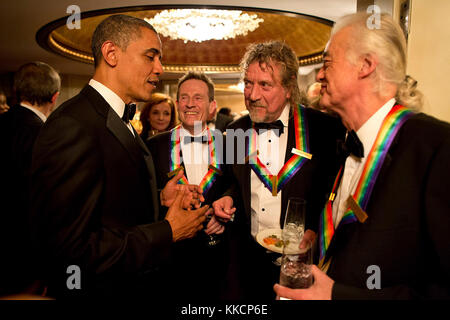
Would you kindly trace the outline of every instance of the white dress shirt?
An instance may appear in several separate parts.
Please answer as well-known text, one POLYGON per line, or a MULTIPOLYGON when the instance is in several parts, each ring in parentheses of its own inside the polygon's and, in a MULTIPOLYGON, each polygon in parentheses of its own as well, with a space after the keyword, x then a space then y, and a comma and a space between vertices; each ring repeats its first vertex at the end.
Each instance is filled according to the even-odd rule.
POLYGON ((47 119, 47 118, 41 111, 34 107, 24 102, 21 102, 20 105, 21 106, 28 109, 34 113, 45 123, 47 119))
POLYGON ((364 148, 364 158, 358 158, 351 154, 346 160, 343 174, 340 185, 338 188, 332 209, 333 213, 333 224, 336 229, 347 209, 348 209, 347 200, 349 196, 354 194, 355 191, 365 165, 368 155, 375 141, 378 132, 384 119, 395 104, 395 99, 392 99, 387 102, 363 124, 363 126, 356 132, 358 137, 362 143, 364 148))
POLYGON ((192 142, 186 144, 184 137, 195 137, 202 136, 207 134, 206 128, 199 134, 193 135, 188 131, 185 128, 181 127, 180 136, 181 142, 182 160, 184 164, 186 170, 185 174, 190 184, 200 185, 199 184, 207 172, 208 170, 209 155, 208 148, 208 143, 192 142))
MULTIPOLYGON (((110 89, 101 83, 93 79, 89 80, 89 85, 95 89, 106 101, 116 113, 121 119, 124 113, 125 107, 125 102, 115 93, 110 89)), ((131 123, 127 123, 123 122, 128 128, 134 137, 134 132, 131 123)))
MULTIPOLYGON (((251 171, 251 234, 255 237, 257 233, 263 230, 273 228, 280 228, 280 224, 282 191, 279 192, 275 198, 270 191, 267 189, 252 169, 251 171)), ((259 153, 258 157, 261 161, 273 175, 277 175, 284 164, 287 144, 288 132, 289 114, 290 108, 288 104, 284 109, 281 115, 277 120, 281 120, 284 126, 284 133, 278 137, 271 129, 258 135, 256 141, 259 153)))

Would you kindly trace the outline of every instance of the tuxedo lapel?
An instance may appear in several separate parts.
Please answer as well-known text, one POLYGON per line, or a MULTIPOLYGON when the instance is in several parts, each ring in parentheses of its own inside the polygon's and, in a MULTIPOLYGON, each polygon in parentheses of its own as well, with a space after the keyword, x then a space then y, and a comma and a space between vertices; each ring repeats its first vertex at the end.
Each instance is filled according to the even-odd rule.
POLYGON ((125 124, 119 117, 114 110, 110 108, 107 113, 106 126, 111 133, 116 137, 136 164, 136 165, 140 165, 140 160, 142 156, 142 152, 139 146, 136 142, 137 140, 130 131, 125 124))
POLYGON ((237 168, 237 175, 238 177, 242 177, 240 180, 241 186, 240 186, 243 198, 245 208, 245 212, 247 212, 248 213, 246 218, 249 223, 250 223, 251 215, 251 169, 249 164, 244 164, 246 165, 238 165, 237 168))
POLYGON ((291 157, 293 155, 292 152, 291 153, 293 147, 295 147, 295 142, 294 121, 293 116, 290 116, 289 120, 288 129, 288 136, 287 145, 285 153, 285 158, 284 163, 286 163, 291 157))
POLYGON ((142 155, 141 151, 132 134, 123 121, 111 107, 105 99, 93 88, 87 84, 79 94, 86 96, 91 103, 94 109, 104 118, 106 118, 106 128, 115 136, 125 149, 136 165, 140 165, 140 162, 142 155))
MULTIPOLYGON (((352 233, 356 231, 359 226, 360 222, 356 219, 355 221, 343 224, 344 223, 340 223, 337 228, 336 228, 325 256, 325 262, 329 260, 333 256, 333 252, 339 249, 341 243, 345 243, 352 233)), ((377 179, 376 184, 383 184, 383 180, 386 175, 383 174, 383 171, 387 169, 390 165, 392 161, 392 154, 391 156, 392 149, 397 143, 398 134, 387 153, 383 163, 379 177, 377 179)), ((367 212, 369 220, 371 216, 370 207, 370 198, 367 212)))
POLYGON ((104 99, 95 89, 88 85, 83 88, 80 94, 85 95, 92 104, 94 108, 102 117, 106 118, 106 127, 120 143, 135 164, 137 168, 143 167, 142 160, 145 162, 150 182, 152 193, 152 202, 155 222, 159 214, 158 198, 156 192, 156 179, 154 166, 151 155, 144 143, 133 127, 134 137, 133 135, 123 121, 104 99))
POLYGON ((346 238, 347 240, 354 231, 355 233, 355 231, 358 226, 359 222, 355 222, 357 223, 340 224, 336 230, 335 231, 325 255, 325 258, 323 264, 325 265, 329 260, 329 259, 333 257, 335 251, 339 249, 342 245, 346 243, 346 238))
MULTIPOLYGON (((240 188, 242 188, 242 193, 245 211, 247 213, 246 218, 247 223, 251 226, 251 167, 247 162, 245 165, 237 165, 237 177, 242 177, 240 180, 241 185, 240 188)), ((249 138, 246 134, 245 141, 245 147, 244 145, 245 154, 247 154, 248 146, 249 142, 249 138)), ((249 117, 249 122, 247 128, 252 128, 251 122, 249 117)), ((237 154, 237 146, 235 146, 235 154, 237 154)))
POLYGON ((158 195, 156 191, 158 190, 157 187, 156 173, 152 156, 150 152, 145 144, 137 133, 133 128, 134 133, 136 137, 135 139, 140 147, 143 155, 146 166, 148 171, 149 177, 152 193, 152 201, 153 205, 154 221, 158 221, 159 217, 158 195))
MULTIPOLYGON (((288 133, 288 137, 286 149, 285 154, 285 158, 284 163, 286 163, 290 158, 293 155, 291 151, 294 146, 295 148, 295 143, 294 120, 292 115, 291 113, 289 118, 288 133)), ((288 197, 288 193, 286 192, 281 191, 282 195, 281 207, 280 222, 280 226, 284 226, 285 213, 287 205, 288 197)), ((288 182, 285 187, 284 189, 290 188, 289 187, 290 183, 288 182)), ((301 168, 297 173, 298 175, 301 171, 301 168)))

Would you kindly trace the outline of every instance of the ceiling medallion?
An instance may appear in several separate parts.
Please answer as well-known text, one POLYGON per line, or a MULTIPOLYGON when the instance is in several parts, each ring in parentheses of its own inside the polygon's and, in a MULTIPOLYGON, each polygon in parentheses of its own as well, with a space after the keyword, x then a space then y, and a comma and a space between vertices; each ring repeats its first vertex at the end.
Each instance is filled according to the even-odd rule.
POLYGON ((264 20, 260 18, 255 14, 248 14, 238 10, 222 10, 200 9, 172 9, 170 10, 164 10, 157 14, 151 19, 145 18, 145 20, 155 27, 159 33, 174 40, 180 39, 187 43, 188 41, 201 42, 209 40, 225 40, 233 38, 240 35, 246 35, 250 32, 254 31, 264 20))

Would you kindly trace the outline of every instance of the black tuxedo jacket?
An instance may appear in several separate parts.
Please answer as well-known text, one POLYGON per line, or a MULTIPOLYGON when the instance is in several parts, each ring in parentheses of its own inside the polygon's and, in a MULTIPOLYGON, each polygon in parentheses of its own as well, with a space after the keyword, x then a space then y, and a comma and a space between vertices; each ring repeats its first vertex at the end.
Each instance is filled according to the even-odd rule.
MULTIPOLYGON (((156 178, 158 191, 162 189, 171 178, 167 177, 170 170, 169 165, 170 161, 171 131, 167 132, 161 133, 152 137, 146 142, 147 146, 151 153, 156 167, 156 178)), ((228 176, 226 171, 227 167, 220 163, 220 167, 222 174, 217 176, 217 178, 207 193, 204 194, 205 200, 204 204, 213 204, 211 203, 219 198, 229 187, 228 176)), ((218 149, 226 146, 225 136, 222 143, 218 142, 218 149)), ((162 208, 160 214, 160 218, 164 218, 166 209, 162 208)), ((216 150, 216 153, 220 153, 224 154, 224 150, 216 150)), ((180 165, 184 168, 184 162, 180 165)), ((223 161, 225 161, 225 156, 223 156, 223 161)), ((220 131, 220 136, 223 136, 220 131)))
POLYGON ((422 297, 433 298, 450 298, 450 198, 447 193, 450 188, 450 125, 423 114, 418 114, 406 121, 392 143, 375 184, 366 212, 368 217, 365 223, 356 222, 338 227, 331 242, 326 256, 332 260, 327 274, 336 281, 333 290, 333 299, 406 299, 422 297), (378 266, 381 289, 368 290, 367 283, 375 284, 375 272, 369 266, 378 266))
MULTIPOLYGON (((305 108, 305 114, 309 135, 309 147, 313 157, 305 163, 292 179, 288 182, 282 190, 282 198, 280 220, 280 227, 283 226, 288 199, 292 197, 299 197, 307 200, 307 211, 305 219, 305 228, 317 232, 320 212, 324 204, 339 165, 336 159, 337 140, 344 140, 345 129, 338 119, 309 108, 305 108)), ((232 255, 237 261, 231 265, 238 266, 233 272, 241 278, 231 291, 235 292, 234 297, 241 299, 273 299, 275 295, 272 288, 279 278, 279 268, 275 267, 273 263, 274 257, 270 255, 251 237, 251 182, 250 175, 252 170, 248 164, 238 164, 238 158, 231 167, 232 174, 237 181, 234 188, 226 193, 234 198, 237 211, 232 229, 235 234, 232 238, 235 243, 232 255)), ((294 120, 292 115, 289 120, 287 147, 285 153, 285 162, 292 156, 291 151, 295 144, 294 120)), ((245 116, 230 124, 227 129, 241 129, 246 130, 250 128, 252 124, 249 116, 245 116)), ((248 138, 245 138, 245 148, 247 148, 248 138)), ((229 283, 234 283, 233 278, 229 283)), ((235 155, 239 155, 236 150, 235 155)))
MULTIPOLYGON (((212 247, 207 247, 207 235, 201 230, 194 238, 184 240, 178 243, 174 244, 174 251, 172 265, 174 269, 173 274, 178 275, 172 279, 178 288, 176 295, 171 298, 186 300, 186 295, 192 300, 202 301, 209 300, 216 300, 222 298, 225 284, 225 273, 228 262, 225 250, 227 243, 227 239, 226 235, 217 235, 220 243, 212 247)), ((156 178, 158 190, 161 190, 171 178, 168 177, 170 159, 171 137, 171 131, 156 135, 152 137, 146 142, 154 160, 156 171, 156 178)), ((222 174, 218 176, 207 193, 203 194, 205 200, 204 204, 211 205, 216 200, 230 187, 229 174, 227 174, 227 167, 222 164, 220 166, 222 174)), ((217 154, 225 154, 222 148, 226 144, 217 140, 216 138, 217 154)), ((160 207, 160 219, 163 219, 167 211, 167 207, 160 207)), ((183 162, 181 167, 185 168, 183 162)), ((221 131, 219 136, 222 137, 221 131)))
POLYGON ((159 214, 155 174, 152 158, 145 145, 136 133, 134 137, 124 123, 97 91, 87 85, 78 95, 66 102, 53 112, 43 127, 34 147, 32 165, 31 198, 31 208, 33 236, 49 286, 49 292, 53 288, 56 293, 107 295, 141 294, 146 295, 155 290, 157 276, 156 270, 168 257, 172 240, 171 228, 167 221, 155 222, 159 214), (69 265, 78 265, 81 271, 81 290, 68 290, 66 284, 68 276, 67 269, 69 265))
POLYGON ((31 272, 28 266, 30 262, 30 238, 28 226, 28 190, 29 176, 31 164, 32 148, 43 122, 33 111, 18 105, 12 107, 8 112, 0 116, 0 148, 2 152, 0 159, 0 202, 1 210, 0 245, 3 261, 0 265, 0 292, 11 293, 22 290, 33 281, 29 276, 31 272))

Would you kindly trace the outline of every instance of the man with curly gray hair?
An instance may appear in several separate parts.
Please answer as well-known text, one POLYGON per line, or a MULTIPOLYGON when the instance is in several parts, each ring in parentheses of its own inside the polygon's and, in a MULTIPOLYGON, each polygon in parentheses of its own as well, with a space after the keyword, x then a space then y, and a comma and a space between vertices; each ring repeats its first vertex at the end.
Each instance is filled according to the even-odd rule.
POLYGON ((314 284, 308 290, 290 289, 277 285, 273 288, 278 296, 294 299, 380 299, 449 298, 450 288, 450 258, 449 251, 450 199, 447 193, 450 187, 450 172, 447 167, 450 162, 450 125, 425 114, 416 112, 422 103, 422 95, 416 88, 417 82, 406 74, 406 41, 398 24, 387 14, 380 15, 379 25, 369 29, 367 22, 371 15, 359 13, 344 17, 336 23, 324 55, 324 63, 316 79, 322 83, 320 105, 337 113, 348 130, 344 151, 346 157, 338 174, 328 202, 321 215, 319 231, 319 265, 313 267, 314 284), (350 139, 357 148, 350 150, 350 139))
MULTIPOLYGON (((234 223, 236 227, 235 245, 232 257, 237 257, 237 262, 230 264, 238 268, 233 274, 237 283, 236 287, 242 292, 230 298, 257 299, 275 299, 272 286, 278 281, 280 269, 274 263, 280 255, 276 253, 270 253, 256 242, 257 235, 270 229, 282 229, 289 197, 301 197, 307 201, 307 210, 305 228, 305 237, 314 238, 317 231, 318 217, 326 196, 327 188, 334 176, 336 141, 339 136, 344 137, 345 131, 338 119, 313 109, 303 107, 300 103, 302 99, 297 82, 299 65, 297 55, 287 44, 279 41, 252 44, 243 57, 241 65, 243 73, 245 103, 249 114, 230 124, 227 131, 227 142, 232 141, 236 147, 234 154, 236 158, 232 165, 232 172, 237 182, 234 190, 214 203, 215 215, 228 220, 232 214, 233 199, 236 204, 236 217, 234 223), (245 146, 245 162, 240 160, 239 148, 245 146)), ((227 157, 230 152, 227 145, 227 157)))

